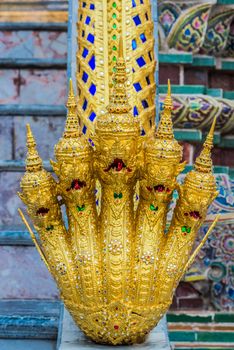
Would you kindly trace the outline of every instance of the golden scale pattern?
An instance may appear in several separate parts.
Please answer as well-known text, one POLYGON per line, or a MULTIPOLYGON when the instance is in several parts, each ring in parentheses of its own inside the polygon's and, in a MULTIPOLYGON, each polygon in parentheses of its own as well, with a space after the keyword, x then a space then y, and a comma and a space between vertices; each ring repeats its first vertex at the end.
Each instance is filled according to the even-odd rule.
POLYGON ((139 117, 141 126, 147 133, 155 122, 155 99, 156 87, 154 75, 156 64, 154 53, 154 46, 153 25, 150 0, 109 0, 106 2, 102 0, 95 1, 91 0, 84 0, 79 2, 78 17, 78 27, 77 78, 78 96, 77 107, 81 120, 81 124, 87 128, 86 132, 89 137, 95 130, 96 119, 92 122, 89 117, 93 111, 97 115, 104 114, 109 101, 109 92, 113 86, 113 82, 112 77, 116 63, 118 42, 123 32, 123 48, 126 59, 126 64, 127 80, 126 85, 129 102, 133 108, 135 105, 139 117), (93 54, 95 57, 95 69, 90 67, 89 62, 93 54), (91 84, 96 85, 96 91, 93 96, 89 91, 91 84), (90 34, 94 36, 92 44, 87 38, 90 34), (87 81, 83 79, 84 71, 88 76, 87 81), (83 108, 85 100, 88 102, 87 109, 83 108), (134 83, 139 84, 140 89, 134 87, 134 83), (139 58, 144 59, 137 63, 139 58), (88 50, 88 54, 82 54, 88 50))
POLYGON ((171 116, 172 104, 170 81, 168 85, 168 92, 158 129, 153 128, 146 138, 141 138, 139 119, 133 117, 125 86, 127 79, 125 62, 123 56, 123 44, 120 39, 119 53, 114 76, 114 83, 106 113, 98 116, 94 136, 95 149, 91 147, 80 130, 76 99, 71 83, 67 106, 68 112, 64 134, 55 147, 55 161, 51 161, 57 180, 43 169, 42 161, 37 152, 35 142, 29 124, 27 128, 27 145, 26 172, 21 181, 22 192, 18 194, 27 207, 27 211, 41 240, 37 240, 22 211, 20 215, 27 226, 41 257, 54 277, 61 292, 61 297, 76 323, 86 335, 96 342, 116 345, 138 343, 144 341, 145 337, 157 324, 172 302, 173 293, 180 280, 195 258, 218 219, 217 217, 200 244, 191 254, 198 231, 205 219, 208 207, 217 194, 215 180, 212 170, 211 151, 213 144, 215 119, 200 155, 195 162, 194 169, 186 175, 184 184, 179 185, 176 180, 177 176, 183 169, 185 164, 181 163, 182 148, 174 138, 171 116), (174 189, 178 190, 179 196, 169 230, 165 233, 167 213, 174 189), (95 204, 95 183, 98 178, 101 185, 101 210, 99 216, 95 204), (136 184, 140 181, 140 195, 138 207, 135 212, 133 200, 136 184), (68 230, 64 226, 60 208, 65 203, 68 219, 68 230))

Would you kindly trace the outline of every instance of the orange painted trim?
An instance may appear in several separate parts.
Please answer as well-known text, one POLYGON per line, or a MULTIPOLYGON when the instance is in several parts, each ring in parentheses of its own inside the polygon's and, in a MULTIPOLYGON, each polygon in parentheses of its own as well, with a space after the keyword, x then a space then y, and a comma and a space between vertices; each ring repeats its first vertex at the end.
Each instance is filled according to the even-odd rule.
POLYGON ((53 22, 51 23, 57 22, 61 22, 63 23, 68 21, 68 13, 65 11, 12 11, 1 11, 0 14, 0 22, 53 22))

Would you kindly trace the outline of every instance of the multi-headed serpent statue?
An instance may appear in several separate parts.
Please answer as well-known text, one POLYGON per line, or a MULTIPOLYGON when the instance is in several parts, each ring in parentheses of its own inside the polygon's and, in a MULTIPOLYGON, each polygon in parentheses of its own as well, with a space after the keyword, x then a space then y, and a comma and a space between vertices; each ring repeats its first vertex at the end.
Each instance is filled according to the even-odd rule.
POLYGON ((27 127, 27 145, 26 172, 22 179, 20 197, 27 207, 28 213, 40 237, 37 241, 21 210, 20 213, 30 232, 40 254, 61 291, 61 297, 76 323, 88 337, 99 343, 120 344, 129 344, 143 341, 145 337, 157 324, 171 304, 175 288, 209 234, 210 230, 196 249, 192 252, 197 233, 205 219, 208 207, 217 195, 215 179, 212 173, 211 150, 213 146, 214 122, 192 171, 187 174, 183 184, 179 185, 176 180, 177 176, 184 168, 185 164, 181 163, 182 155, 182 148, 174 137, 171 117, 172 103, 169 83, 163 110, 158 128, 144 137, 140 136, 139 119, 132 115, 125 88, 126 74, 121 44, 114 77, 114 84, 106 114, 97 117, 95 132, 92 139, 95 146, 91 146, 81 132, 76 108, 77 104, 71 83, 67 106, 68 112, 64 134, 55 147, 56 162, 51 162, 58 181, 42 167, 42 161, 36 150, 36 144, 29 125, 27 127), (174 189, 178 191, 179 196, 170 226, 166 231, 167 215, 174 189), (95 181, 99 181, 101 188, 101 205, 100 214, 97 213, 95 194, 95 181), (64 224, 60 207, 65 204, 68 221, 68 229, 64 224), (134 195, 137 182, 139 186, 139 199, 135 210, 134 195))

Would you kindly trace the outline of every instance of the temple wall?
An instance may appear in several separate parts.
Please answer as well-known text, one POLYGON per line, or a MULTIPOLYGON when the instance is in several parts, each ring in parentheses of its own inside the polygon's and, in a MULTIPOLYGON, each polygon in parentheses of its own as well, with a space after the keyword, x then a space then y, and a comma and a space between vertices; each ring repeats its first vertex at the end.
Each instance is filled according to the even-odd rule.
MULTIPOLYGON (((46 0, 44 5, 30 7, 25 0, 23 5, 19 4, 16 9, 11 1, 3 1, 0 5, 0 137, 0 222, 1 226, 0 245, 1 286, 0 299, 13 298, 53 299, 59 297, 55 286, 36 253, 17 214, 17 207, 23 207, 16 195, 23 169, 23 161, 25 154, 25 123, 30 122, 37 141, 39 151, 48 166, 48 160, 53 157, 53 146, 62 133, 65 114, 64 104, 66 100, 67 21, 67 6, 65 1, 50 2, 46 0), (16 238, 17 244, 13 243, 14 234, 16 238), (13 281, 8 283, 9 275, 13 281), (35 16, 31 15, 34 10, 35 16)), ((233 291, 228 287, 231 279, 231 270, 230 255, 233 250, 231 243, 233 232, 232 222, 225 222, 215 230, 197 263, 197 269, 202 269, 202 280, 182 282, 177 290, 173 305, 173 309, 192 309, 203 310, 207 308, 229 310, 233 291), (220 273, 220 280, 215 282, 216 277, 212 275, 212 269, 220 273), (215 237, 220 231, 223 238, 215 237), (216 246, 218 240, 220 245, 216 246)), ((233 97, 233 58, 225 54, 225 60, 218 56, 217 62, 208 66, 192 66, 193 53, 186 51, 186 58, 173 56, 175 48, 163 49, 161 46, 159 55, 160 69, 159 81, 163 95, 163 86, 169 77, 176 89, 183 84, 189 85, 191 90, 196 90, 201 85, 220 93, 219 98, 233 97), (221 62, 229 62, 226 66, 221 62), (186 61, 190 56, 190 62, 186 61)), ((228 137, 218 135, 214 155, 214 165, 229 167, 216 170, 220 173, 218 180, 223 191, 216 206, 230 216, 233 215, 233 182, 230 176, 234 165, 233 149, 229 145, 233 143, 233 133, 229 132, 228 137), (223 199, 228 195, 228 200, 223 199)), ((177 134, 185 146, 184 157, 190 165, 200 149, 203 127, 199 126, 192 135, 178 127, 177 134)), ((207 95, 211 105, 216 96, 207 95)), ((216 53, 207 55, 212 58, 216 57, 216 53)), ((195 278, 195 272, 190 279, 195 278)))

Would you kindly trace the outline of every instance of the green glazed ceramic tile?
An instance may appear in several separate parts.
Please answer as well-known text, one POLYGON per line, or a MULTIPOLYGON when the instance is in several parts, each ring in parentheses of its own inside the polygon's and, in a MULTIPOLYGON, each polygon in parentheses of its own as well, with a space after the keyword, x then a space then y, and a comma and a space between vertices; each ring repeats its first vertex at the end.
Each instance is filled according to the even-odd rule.
POLYGON ((192 54, 188 53, 180 53, 176 54, 172 53, 159 53, 159 63, 163 63, 180 64, 188 64, 193 62, 193 59, 192 54))
POLYGON ((193 66, 202 67, 214 67, 216 63, 216 61, 215 57, 211 56, 199 55, 195 56, 194 55, 192 64, 193 66))

